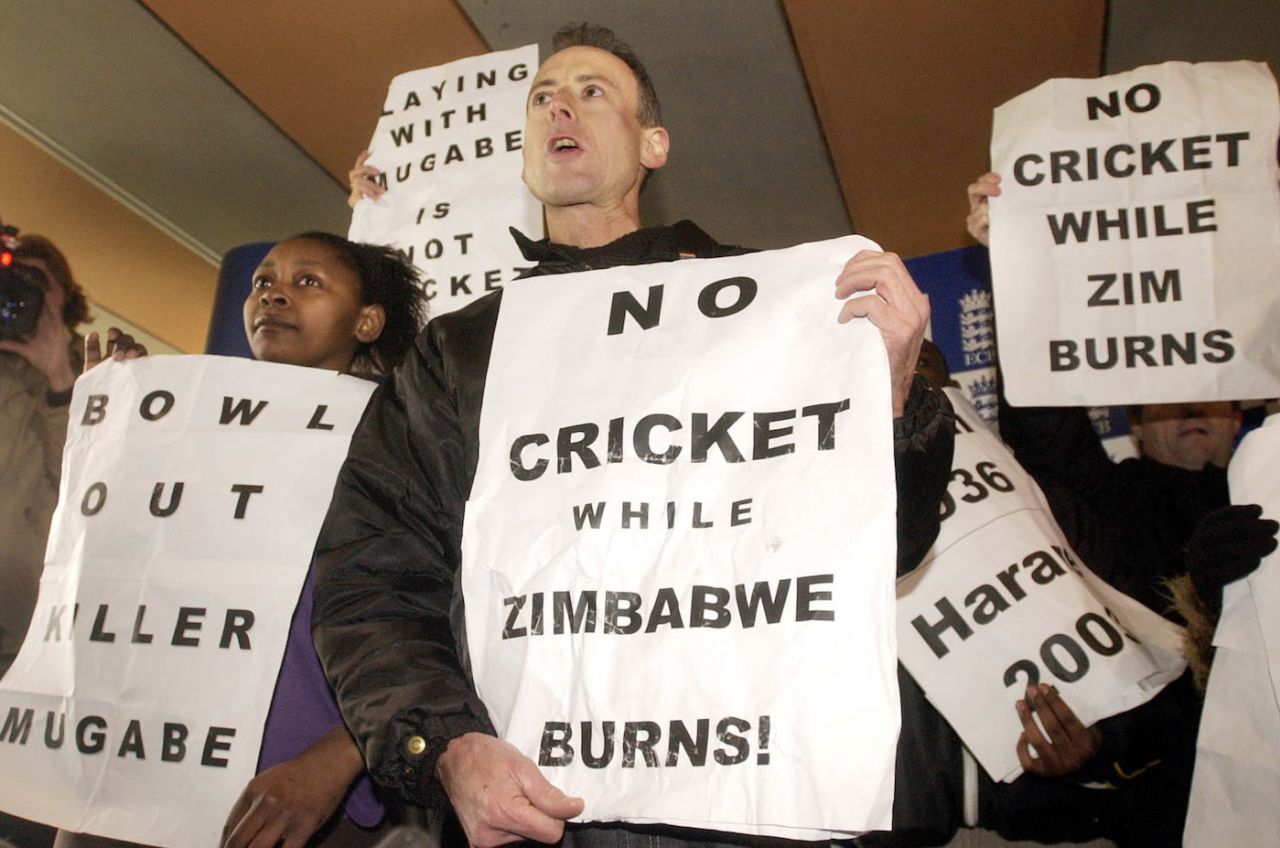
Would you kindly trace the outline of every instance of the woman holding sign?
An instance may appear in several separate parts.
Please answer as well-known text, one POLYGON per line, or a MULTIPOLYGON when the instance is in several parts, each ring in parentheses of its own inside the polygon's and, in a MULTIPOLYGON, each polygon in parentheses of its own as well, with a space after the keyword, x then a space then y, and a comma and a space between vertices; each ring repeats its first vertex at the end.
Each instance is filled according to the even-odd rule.
MULTIPOLYGON (((425 319, 426 306, 416 272, 391 248, 355 243, 328 233, 308 232, 277 244, 256 268, 244 307, 245 332, 254 357, 262 361, 340 371, 375 378, 387 374, 406 355, 425 319)), ((226 846, 357 846, 375 843, 383 811, 364 772, 363 760, 339 713, 309 636, 313 587, 309 575, 294 617, 264 735, 257 776, 247 785, 228 815, 223 837, 226 846), (334 815, 341 804, 347 815, 334 815)), ((86 344, 86 369, 107 358, 126 359, 141 353, 117 332, 109 334, 105 353, 92 335, 86 344)), ((55 844, 59 848, 96 848, 131 844, 63 831, 55 844)))

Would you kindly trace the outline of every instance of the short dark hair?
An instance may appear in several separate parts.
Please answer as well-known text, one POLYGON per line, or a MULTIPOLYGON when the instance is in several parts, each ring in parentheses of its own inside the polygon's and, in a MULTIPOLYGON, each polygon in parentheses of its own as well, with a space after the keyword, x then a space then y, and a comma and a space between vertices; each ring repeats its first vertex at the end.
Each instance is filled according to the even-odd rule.
POLYGON ((77 326, 90 320, 87 298, 82 288, 74 278, 67 260, 60 250, 47 238, 40 235, 20 235, 20 245, 12 251, 15 258, 42 261, 53 275, 53 282, 61 286, 65 294, 62 318, 64 324, 71 330, 75 330, 77 326))
POLYGON ((644 128, 661 126, 661 108, 654 86, 645 66, 629 45, 618 38, 613 31, 603 26, 584 22, 564 25, 552 37, 552 53, 576 46, 596 48, 609 53, 625 63, 633 73, 638 84, 639 94, 636 117, 644 128))
POLYGON ((287 240, 307 240, 322 243, 333 249, 341 262, 356 274, 360 285, 360 298, 362 305, 381 305, 385 314, 385 324, 378 338, 361 346, 353 362, 353 371, 380 374, 386 374, 396 367, 408 352, 426 320, 427 306, 418 270, 408 262, 402 252, 389 246, 354 242, 328 232, 308 231, 294 236, 287 240))

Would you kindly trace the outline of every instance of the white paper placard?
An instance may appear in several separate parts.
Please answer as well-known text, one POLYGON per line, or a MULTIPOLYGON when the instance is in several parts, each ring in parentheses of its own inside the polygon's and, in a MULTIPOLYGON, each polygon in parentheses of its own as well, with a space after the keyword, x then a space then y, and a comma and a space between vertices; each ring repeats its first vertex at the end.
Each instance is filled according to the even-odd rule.
POLYGON ((1082 566, 1057 525, 1037 485, 957 389, 945 389, 957 414, 955 453, 940 536, 920 567, 898 583, 898 630, 901 661, 993 780, 1013 780, 1022 773, 1015 746, 1022 727, 1014 706, 1031 682, 1053 683, 1086 726, 1146 702, 1186 667, 1180 651, 1181 629, 1106 584, 1082 566))
POLYGON ((1001 195, 991 200, 991 262, 1007 397, 1017 405, 1073 406, 1245 399, 1280 396, 1280 196, 1276 176, 1277 128, 1280 122, 1276 83, 1265 62, 1189 63, 1171 62, 1092 80, 1059 79, 1046 82, 996 108, 991 151, 993 169, 1002 175, 1001 195))
POLYGON ((392 80, 381 116, 370 144, 370 164, 381 170, 387 191, 376 201, 362 199, 355 208, 349 233, 351 240, 392 245, 406 252, 423 274, 431 316, 443 315, 512 280, 527 265, 507 229, 513 226, 532 239, 542 238, 542 208, 521 182, 525 106, 532 76, 538 66, 538 45, 527 45, 402 74, 392 80))
MULTIPOLYGON (((1229 468, 1229 484, 1234 503, 1262 505, 1267 518, 1280 519, 1280 431, 1280 416, 1272 415, 1267 418, 1263 426, 1246 436, 1231 460, 1229 468)), ((1280 694, 1280 555, 1274 553, 1264 559, 1259 568, 1245 580, 1232 584, 1224 591, 1224 613, 1236 599, 1252 596, 1252 611, 1258 617, 1257 633, 1261 634, 1263 651, 1269 664, 1272 686, 1280 694)))
MULTIPOLYGON (((1226 586, 1222 613, 1214 639, 1215 651, 1202 715, 1184 845, 1270 846, 1280 823, 1280 712, 1280 613, 1280 554, 1271 553, 1250 577, 1226 586)), ((1227 469, 1233 503, 1262 505, 1265 517, 1276 519, 1280 514, 1280 416, 1271 415, 1261 428, 1246 436, 1227 469)))
POLYGON ((480 461, 463 525, 463 583, 473 675, 501 735, 532 758, 555 785, 587 801, 582 820, 652 822, 807 838, 889 826, 898 717, 893 618, 895 535, 894 465, 887 360, 878 331, 865 320, 838 326, 833 284, 847 259, 871 242, 851 237, 772 252, 709 260, 690 260, 520 281, 505 291, 490 362, 480 428, 480 461))
POLYGON ((374 384, 323 370, 208 356, 157 356, 122 363, 106 362, 77 380, 72 401, 59 504, 54 516, 37 606, 26 641, 0 686, 0 809, 70 830, 172 848, 215 845, 232 804, 255 771, 263 728, 292 616, 339 467, 374 384))

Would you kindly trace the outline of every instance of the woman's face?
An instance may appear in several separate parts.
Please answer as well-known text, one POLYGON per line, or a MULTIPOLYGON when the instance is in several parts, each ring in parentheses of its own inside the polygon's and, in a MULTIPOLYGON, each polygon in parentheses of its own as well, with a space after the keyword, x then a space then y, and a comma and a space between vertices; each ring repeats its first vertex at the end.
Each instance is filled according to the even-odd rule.
POLYGON ((251 291, 244 305, 245 331, 255 358, 264 361, 342 371, 349 370, 360 345, 376 340, 382 328, 382 307, 361 305, 360 286, 356 273, 340 261, 337 251, 322 242, 299 239, 282 242, 271 250, 254 272, 251 291))

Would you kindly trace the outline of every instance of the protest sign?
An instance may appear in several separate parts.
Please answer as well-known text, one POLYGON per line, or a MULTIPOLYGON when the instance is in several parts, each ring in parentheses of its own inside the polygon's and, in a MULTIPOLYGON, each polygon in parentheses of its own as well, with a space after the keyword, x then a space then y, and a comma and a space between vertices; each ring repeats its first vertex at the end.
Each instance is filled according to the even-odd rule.
POLYGON ((991 200, 991 261, 1007 396, 1016 405, 1068 406, 1247 399, 1280 395, 1280 337, 1273 331, 1280 319, 1280 193, 1276 178, 1277 128, 1280 122, 1276 83, 1265 63, 1250 62, 1192 64, 1173 62, 1091 80, 1053 79, 995 109, 991 167, 1002 175, 1001 195, 991 200))
POLYGON ((1012 780, 1022 773, 1014 747, 1022 728, 1013 706, 1031 683, 1052 682, 1086 726, 1149 700, 1182 672, 1181 629, 1104 583, 1081 565, 1057 526, 1038 487, 958 390, 946 389, 957 415, 955 453, 939 537, 919 568, 898 582, 898 625, 900 659, 993 780, 1012 780))
POLYGON ((491 355, 480 427, 481 455, 465 518, 462 550, 468 640, 475 682, 501 735, 535 761, 550 781, 587 802, 582 820, 650 822, 807 838, 889 826, 898 712, 893 617, 895 501, 890 389, 883 341, 868 321, 837 325, 832 287, 846 260, 871 242, 849 237, 767 253, 631 267, 525 280, 506 289, 491 355))
MULTIPOLYGON (((904 261, 909 271, 929 300, 931 312, 928 337, 944 355, 951 376, 984 421, 995 422, 998 406, 994 309, 991 287, 988 250, 981 245, 914 257, 904 261)), ((1094 407, 1089 409, 1090 419, 1109 456, 1115 461, 1137 455, 1123 408, 1094 407)))
MULTIPOLYGON (((1262 504, 1266 518, 1280 519, 1280 477, 1275 472, 1280 466, 1280 416, 1272 415, 1265 420, 1264 425, 1248 435, 1234 455, 1229 466, 1229 482, 1233 503, 1262 504)), ((1280 695, 1280 555, 1273 554, 1264 560, 1260 568, 1245 581, 1230 585, 1224 594, 1224 612, 1229 609, 1229 603, 1248 594, 1252 596, 1262 639, 1262 646, 1269 665, 1272 684, 1280 695)))
MULTIPOLYGON (((1280 810, 1275 802, 1280 795, 1280 609, 1280 552, 1270 554, 1247 579, 1226 586, 1201 722, 1184 845, 1270 845, 1280 824, 1280 810)), ((1273 415, 1243 441, 1227 469, 1233 503, 1260 503, 1267 518, 1280 518, 1280 481, 1274 472, 1280 462, 1280 417, 1273 415)))
POLYGON ((521 182, 525 106, 532 76, 539 64, 536 44, 398 75, 393 79, 370 146, 369 163, 382 171, 380 181, 387 190, 377 201, 362 198, 354 210, 349 236, 354 241, 390 244, 402 250, 422 272, 431 315, 448 313, 514 279, 526 264, 508 230, 514 227, 535 240, 543 235, 542 208, 521 182))
POLYGON ((98 366, 75 383, 61 483, 35 614, 24 645, 0 686, 0 807, 14 814, 66 829, 172 848, 215 845, 232 804, 255 771, 264 723, 294 610, 339 467, 373 384, 326 371, 227 358, 160 356, 98 366))

